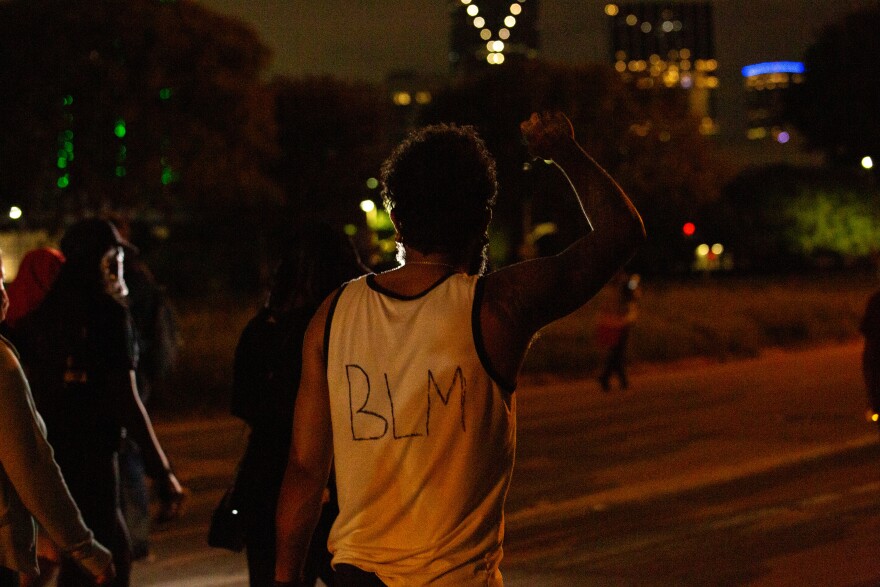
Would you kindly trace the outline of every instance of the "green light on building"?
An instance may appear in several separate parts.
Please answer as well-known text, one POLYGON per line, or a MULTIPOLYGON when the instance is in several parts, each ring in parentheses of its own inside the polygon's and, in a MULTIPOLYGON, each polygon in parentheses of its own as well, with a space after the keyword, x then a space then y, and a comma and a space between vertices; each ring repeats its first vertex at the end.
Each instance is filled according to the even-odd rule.
POLYGON ((125 176, 126 174, 126 169, 124 166, 120 165, 115 167, 115 175, 120 178, 125 176))
POLYGON ((126 122, 121 118, 117 120, 114 130, 114 134, 119 138, 125 137, 126 133, 126 122))
POLYGON ((160 180, 163 186, 166 186, 178 180, 180 176, 170 167, 164 167, 161 176, 160 180))
POLYGON ((57 186, 62 189, 68 187, 69 183, 69 174, 65 174, 57 179, 57 186))
POLYGON ((68 106, 72 105, 73 101, 73 96, 68 94, 63 97, 63 104, 64 106, 68 106))
POLYGON ((165 87, 167 88, 162 88, 159 92, 159 96, 161 100, 167 100, 171 98, 172 92, 172 91, 170 87, 165 87))
POLYGON ((63 169, 67 167, 67 163, 68 161, 66 157, 59 157, 57 161, 57 166, 59 169, 63 169))

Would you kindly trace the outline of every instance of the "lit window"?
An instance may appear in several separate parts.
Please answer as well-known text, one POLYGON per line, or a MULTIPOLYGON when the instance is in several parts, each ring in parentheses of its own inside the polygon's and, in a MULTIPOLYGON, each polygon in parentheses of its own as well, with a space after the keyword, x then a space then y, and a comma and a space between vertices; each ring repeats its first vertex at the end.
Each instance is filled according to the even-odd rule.
POLYGON ((711 252, 716 255, 720 255, 723 253, 724 249, 723 245, 719 243, 714 243, 711 248, 711 252))
POLYGON ((673 24, 672 22, 667 20, 662 23, 662 28, 663 32, 668 33, 672 32, 673 28, 673 24))
POLYGON ((522 8, 520 4, 512 4, 509 9, 510 13, 513 15, 518 15, 522 12, 522 8))
POLYGON ((492 50, 499 53, 504 51, 505 46, 503 42, 503 41, 498 40, 493 42, 493 46, 492 50))
POLYGON ((687 48, 683 48, 679 50, 679 57, 684 60, 690 58, 691 54, 690 50, 687 48))
POLYGON ((418 91, 415 96, 416 102, 421 105, 429 104, 432 100, 432 96, 430 92, 426 91, 418 91))
POLYGON ((705 244, 700 244, 696 249, 696 254, 701 257, 704 257, 708 255, 710 251, 710 249, 709 245, 705 244))
POLYGON ((513 16, 508 15, 510 16, 505 17, 504 22, 505 26, 509 28, 511 28, 515 26, 516 22, 516 18, 513 16))
POLYGON ((861 165, 864 169, 869 170, 873 168, 873 161, 872 157, 868 156, 864 156, 861 161, 861 165))
POLYGON ((479 17, 474 18, 473 23, 475 27, 475 28, 479 28, 481 29, 486 25, 485 20, 483 17, 477 16, 479 17))
POLYGON ((608 16, 615 16, 619 13, 619 9, 617 5, 609 3, 605 7, 605 14, 608 16))
POLYGON ((648 22, 646 21, 641 24, 641 29, 643 33, 650 33, 652 29, 652 25, 648 22))
POLYGON ((633 14, 631 14, 626 17, 626 23, 631 26, 635 26, 638 22, 638 18, 633 14))
POLYGON ((480 31, 480 35, 481 39, 488 41, 492 37, 492 33, 490 29, 485 28, 480 31))
POLYGON ((469 15, 473 17, 478 15, 479 11, 479 10, 478 6, 474 5, 469 5, 466 10, 468 15, 469 15))
POLYGON ((498 35, 500 39, 505 40, 509 39, 510 35, 510 31, 506 28, 503 28, 499 30, 498 35))

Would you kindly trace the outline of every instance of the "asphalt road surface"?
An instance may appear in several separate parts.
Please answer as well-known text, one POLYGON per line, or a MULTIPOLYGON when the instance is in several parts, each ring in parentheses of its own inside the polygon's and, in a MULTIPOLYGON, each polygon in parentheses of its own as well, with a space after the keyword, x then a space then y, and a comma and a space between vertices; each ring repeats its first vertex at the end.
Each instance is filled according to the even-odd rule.
MULTIPOLYGON (((730 585, 880 587, 880 436, 877 425, 865 420, 866 398, 860 370, 860 344, 849 344, 795 352, 769 351, 759 359, 721 363, 699 361, 633 370, 630 390, 603 393, 594 380, 531 379, 522 381, 518 392, 518 456, 509 498, 503 570, 506 585, 514 587, 601 586, 717 586, 730 585)), ((232 418, 157 423, 157 431, 192 497, 184 517, 154 531, 153 561, 135 563, 133 585, 148 587, 246 587, 245 555, 208 548, 205 539, 210 512, 230 478, 245 439, 243 426, 232 418)))

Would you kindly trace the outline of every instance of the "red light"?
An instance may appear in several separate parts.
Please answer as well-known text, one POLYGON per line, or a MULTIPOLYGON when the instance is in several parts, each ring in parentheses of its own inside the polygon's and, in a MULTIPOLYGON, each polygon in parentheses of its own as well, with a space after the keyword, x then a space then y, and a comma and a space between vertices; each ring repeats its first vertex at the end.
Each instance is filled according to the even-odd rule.
POLYGON ((684 224, 682 228, 682 232, 687 236, 692 236, 695 232, 695 226, 692 222, 688 222, 684 224))

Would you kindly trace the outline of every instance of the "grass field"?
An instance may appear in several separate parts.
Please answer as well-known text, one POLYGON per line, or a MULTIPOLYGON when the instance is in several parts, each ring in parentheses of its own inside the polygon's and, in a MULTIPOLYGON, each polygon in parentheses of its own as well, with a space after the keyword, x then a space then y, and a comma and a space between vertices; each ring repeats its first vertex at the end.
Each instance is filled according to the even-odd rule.
MULTIPOLYGON (((877 286, 870 275, 834 276, 701 279, 685 282, 643 282, 643 294, 639 304, 639 317, 633 328, 630 339, 630 358, 632 362, 666 362, 691 357, 705 357, 718 360, 754 356, 767 347, 794 347, 851 340, 859 336, 858 328, 869 295, 877 286)), ((532 346, 525 368, 530 373, 551 371, 582 374, 593 372, 601 362, 603 351, 594 341, 596 311, 613 292, 607 289, 578 311, 546 328, 532 346)))
MULTIPOLYGON (((644 281, 639 316, 630 337, 630 356, 633 363, 659 363, 694 357, 722 360, 756 355, 768 347, 799 347, 858 339, 858 328, 869 294, 879 285, 873 276, 865 274, 851 276, 838 274, 815 276, 748 278, 707 278, 680 282, 644 281)), ((240 332, 259 306, 259 300, 226 300, 177 304, 183 344, 178 368, 157 403, 176 412, 228 410, 234 349, 240 332)), ((603 350, 594 342, 595 318, 598 309, 613 292, 607 289, 581 309, 544 329, 534 342, 523 370, 531 374, 551 373, 569 375, 593 375, 602 361, 603 350)))

